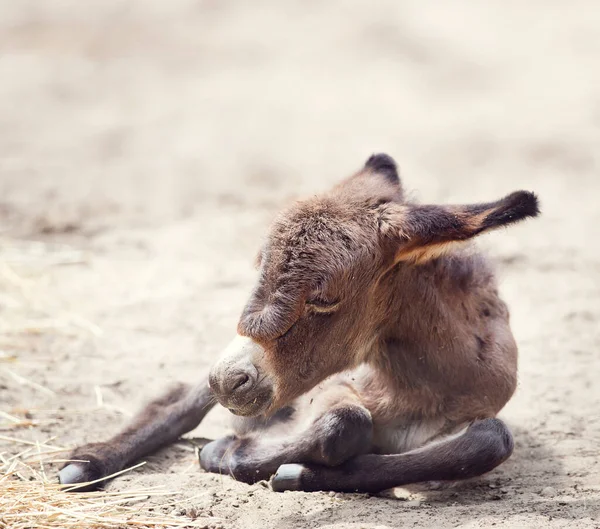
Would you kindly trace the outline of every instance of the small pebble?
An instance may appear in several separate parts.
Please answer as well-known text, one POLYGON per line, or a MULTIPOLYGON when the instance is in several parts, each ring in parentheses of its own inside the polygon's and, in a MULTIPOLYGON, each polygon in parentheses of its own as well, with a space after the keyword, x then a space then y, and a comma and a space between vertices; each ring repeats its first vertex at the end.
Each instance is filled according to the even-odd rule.
POLYGON ((556 489, 555 489, 552 487, 548 486, 543 489, 542 488, 541 495, 547 497, 552 497, 556 495, 556 489))
POLYGON ((336 493, 332 491, 331 491, 327 494, 331 497, 335 497, 335 495, 336 493))
POLYGON ((509 489, 505 487, 502 487, 500 490, 500 491, 502 494, 506 494, 509 493, 509 489))

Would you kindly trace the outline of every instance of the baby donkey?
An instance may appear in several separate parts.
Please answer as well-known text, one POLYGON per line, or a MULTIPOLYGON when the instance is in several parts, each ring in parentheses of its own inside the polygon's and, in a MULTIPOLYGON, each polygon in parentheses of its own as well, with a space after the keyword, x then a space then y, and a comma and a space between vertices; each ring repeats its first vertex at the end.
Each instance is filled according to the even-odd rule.
POLYGON ((194 429, 217 401, 234 413, 234 435, 207 444, 200 454, 200 465, 207 471, 227 474, 248 483, 271 478, 273 490, 324 490, 373 492, 414 483, 472 478, 491 470, 511 456, 514 441, 506 425, 495 417, 511 397, 517 382, 517 348, 509 326, 509 312, 499 297, 493 272, 482 256, 465 243, 481 233, 539 214, 535 194, 517 191, 495 202, 458 206, 420 205, 406 200, 394 160, 383 153, 371 156, 361 170, 324 194, 295 204, 276 219, 258 258, 259 279, 238 323, 238 334, 212 368, 208 377, 195 386, 181 385, 146 406, 132 423, 109 441, 81 446, 70 455, 74 461, 59 472, 62 484, 96 483, 78 488, 84 490, 194 429))

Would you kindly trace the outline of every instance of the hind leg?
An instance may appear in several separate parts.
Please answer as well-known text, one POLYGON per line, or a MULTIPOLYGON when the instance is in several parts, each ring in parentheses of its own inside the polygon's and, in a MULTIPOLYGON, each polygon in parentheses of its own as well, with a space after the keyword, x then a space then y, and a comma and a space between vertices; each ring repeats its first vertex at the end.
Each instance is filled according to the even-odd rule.
POLYGON ((276 422, 240 438, 229 437, 209 443, 201 452, 200 461, 202 468, 210 472, 228 474, 238 480, 250 483, 269 478, 284 463, 310 463, 328 466, 336 466, 357 455, 366 453, 371 449, 373 428, 370 413, 360 402, 350 388, 345 386, 335 386, 322 393, 302 400, 292 416, 283 424, 276 422))
POLYGON ((495 418, 474 421, 461 435, 448 437, 445 441, 435 442, 412 451, 396 455, 367 454, 358 456, 335 468, 328 468, 317 465, 283 465, 277 472, 272 483, 274 490, 279 491, 285 490, 359 492, 377 492, 398 486, 433 481, 451 481, 475 477, 490 471, 503 462, 511 455, 513 448, 513 441, 511 433, 503 422, 495 418))

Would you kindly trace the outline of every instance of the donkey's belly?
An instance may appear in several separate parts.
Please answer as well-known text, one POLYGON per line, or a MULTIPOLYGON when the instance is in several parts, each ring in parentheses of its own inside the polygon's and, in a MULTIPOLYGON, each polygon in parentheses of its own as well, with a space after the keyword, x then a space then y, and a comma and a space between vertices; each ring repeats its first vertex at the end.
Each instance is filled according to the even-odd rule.
POLYGON ((423 446, 439 437, 443 431, 444 421, 440 420, 434 421, 423 421, 400 422, 390 425, 381 425, 375 424, 374 433, 374 451, 379 453, 386 454, 403 453, 423 446))

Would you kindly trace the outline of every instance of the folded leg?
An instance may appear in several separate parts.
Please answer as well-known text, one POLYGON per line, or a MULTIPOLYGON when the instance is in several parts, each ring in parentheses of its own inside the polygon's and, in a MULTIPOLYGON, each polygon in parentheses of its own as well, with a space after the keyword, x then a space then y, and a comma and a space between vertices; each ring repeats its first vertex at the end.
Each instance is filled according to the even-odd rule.
POLYGON ((371 449, 373 428, 370 413, 359 401, 350 389, 336 386, 325 393, 303 402, 311 402, 311 409, 297 409, 287 420, 288 433, 283 433, 283 428, 276 424, 270 428, 261 429, 241 438, 231 436, 213 442, 205 446, 200 455, 201 467, 208 471, 228 474, 238 480, 250 483, 269 478, 284 463, 315 463, 328 466, 338 465, 357 455, 366 453, 371 449))
POLYGON ((498 419, 490 418, 473 422, 463 433, 403 454, 393 455, 366 454, 358 456, 337 467, 331 468, 317 465, 285 464, 280 467, 272 481, 273 489, 277 491, 290 490, 315 491, 321 490, 347 492, 377 492, 398 486, 431 481, 459 480, 478 476, 491 470, 506 460, 511 455, 513 448, 512 436, 506 425, 498 419))

